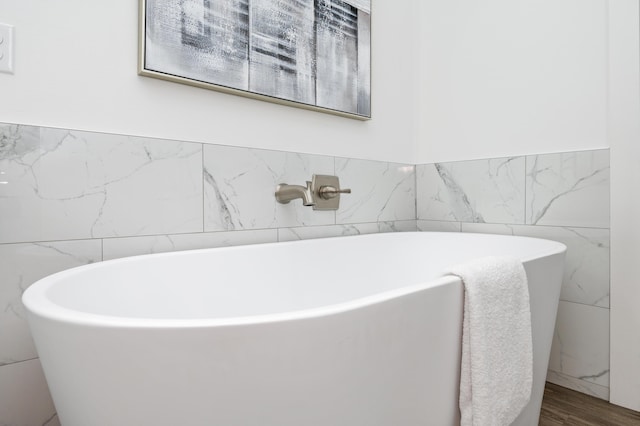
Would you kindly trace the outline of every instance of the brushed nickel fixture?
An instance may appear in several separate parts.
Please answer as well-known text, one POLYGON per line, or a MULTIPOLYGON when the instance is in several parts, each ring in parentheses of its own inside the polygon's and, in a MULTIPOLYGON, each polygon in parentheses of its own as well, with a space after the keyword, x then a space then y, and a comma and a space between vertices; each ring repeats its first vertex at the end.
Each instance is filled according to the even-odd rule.
POLYGON ((285 183, 277 185, 275 193, 276 200, 282 204, 286 204, 295 199, 301 198, 304 206, 312 206, 314 210, 338 210, 341 194, 347 194, 351 193, 351 189, 341 189, 338 177, 327 175, 313 175, 312 181, 306 181, 306 186, 296 185, 289 185, 285 183))
POLYGON ((291 185, 284 183, 277 185, 275 195, 277 201, 282 204, 287 204, 294 199, 301 198, 304 206, 314 206, 315 204, 311 188, 312 182, 307 180, 306 187, 299 185, 291 185))

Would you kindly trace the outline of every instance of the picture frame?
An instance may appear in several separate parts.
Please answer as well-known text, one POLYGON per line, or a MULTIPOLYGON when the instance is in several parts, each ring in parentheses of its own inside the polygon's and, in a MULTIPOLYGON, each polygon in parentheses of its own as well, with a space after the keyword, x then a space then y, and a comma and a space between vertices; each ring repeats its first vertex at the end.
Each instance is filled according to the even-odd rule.
POLYGON ((371 119, 371 0, 139 0, 139 50, 138 73, 141 75, 271 102, 363 120, 371 119))

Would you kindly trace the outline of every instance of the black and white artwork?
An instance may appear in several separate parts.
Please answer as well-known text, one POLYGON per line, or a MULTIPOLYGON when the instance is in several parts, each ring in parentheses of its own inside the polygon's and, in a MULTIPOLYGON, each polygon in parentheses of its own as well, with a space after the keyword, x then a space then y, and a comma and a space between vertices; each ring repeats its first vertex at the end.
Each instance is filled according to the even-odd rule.
POLYGON ((371 91, 370 86, 371 0, 143 0, 143 6, 141 74, 179 81, 242 94, 291 103, 364 118, 370 117, 371 91))

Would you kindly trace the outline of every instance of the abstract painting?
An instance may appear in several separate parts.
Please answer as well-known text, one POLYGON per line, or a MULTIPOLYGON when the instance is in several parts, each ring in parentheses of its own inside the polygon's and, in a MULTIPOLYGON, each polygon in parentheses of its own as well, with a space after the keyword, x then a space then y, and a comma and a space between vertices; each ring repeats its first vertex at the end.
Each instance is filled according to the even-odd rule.
POLYGON ((371 117, 371 0, 140 0, 140 74, 251 97, 363 119, 371 117))

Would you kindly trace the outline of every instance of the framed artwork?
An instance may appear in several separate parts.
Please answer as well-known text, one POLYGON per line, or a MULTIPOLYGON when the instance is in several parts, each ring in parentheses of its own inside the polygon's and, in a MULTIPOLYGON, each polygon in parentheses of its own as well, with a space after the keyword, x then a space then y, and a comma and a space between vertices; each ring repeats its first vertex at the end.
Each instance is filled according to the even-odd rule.
POLYGON ((140 0, 139 74, 191 85, 359 119, 369 119, 371 115, 371 0, 140 0))

